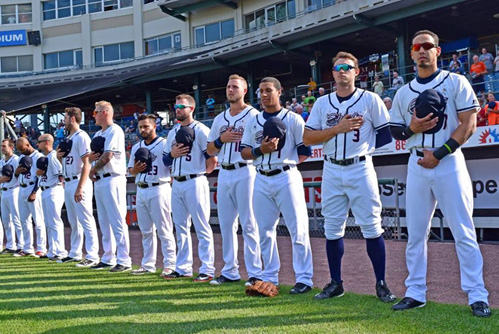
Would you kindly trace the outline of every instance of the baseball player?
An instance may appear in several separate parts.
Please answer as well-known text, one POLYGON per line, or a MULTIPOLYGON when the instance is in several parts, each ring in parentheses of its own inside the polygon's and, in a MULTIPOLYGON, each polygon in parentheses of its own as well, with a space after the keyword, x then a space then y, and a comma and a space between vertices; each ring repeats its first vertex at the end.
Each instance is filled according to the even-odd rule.
POLYGON ((156 232, 160 239, 164 268, 161 274, 162 277, 172 274, 175 268, 176 259, 175 248, 175 241, 173 233, 173 224, 171 214, 171 199, 170 170, 163 164, 162 159, 166 144, 166 139, 156 136, 156 116, 152 114, 139 116, 138 128, 143 140, 135 144, 132 148, 128 165, 130 174, 134 176, 137 187, 136 207, 138 223, 142 234, 143 256, 141 267, 131 272, 135 275, 139 275, 156 272, 157 237, 156 232))
POLYGON ((2 192, 1 197, 1 215, 2 221, 5 231, 6 243, 6 247, 2 252, 2 254, 12 254, 23 250, 23 233, 19 215, 18 203, 19 187, 19 183, 16 177, 14 177, 14 172, 18 165, 19 157, 14 154, 14 142, 9 139, 4 139, 1 144, 1 151, 4 157, 0 161, 0 169, 3 173, 0 177, 1 188, 2 192), (17 237, 17 245, 16 242, 16 235, 17 237))
POLYGON ((381 99, 377 94, 355 87, 355 80, 359 73, 358 61, 351 53, 339 52, 333 60, 333 76, 337 85, 337 91, 319 98, 315 104, 306 125, 303 140, 306 145, 323 144, 324 159, 322 189, 322 214, 325 218, 324 224, 326 240, 326 248, 330 272, 331 280, 315 298, 320 299, 343 296, 344 292, 341 276, 341 262, 344 251, 343 238, 350 207, 366 241, 367 252, 373 266, 376 279, 375 289, 377 297, 384 302, 393 302, 396 298, 390 291, 385 280, 385 247, 381 222, 381 205, 376 174, 374 168, 371 155, 376 147, 382 146, 392 141, 389 129, 389 114, 381 99))
POLYGON ((41 193, 39 189, 39 180, 36 174, 37 169, 36 164, 37 159, 43 155, 33 148, 30 144, 27 138, 22 137, 17 140, 16 145, 18 151, 22 153, 18 166, 15 171, 15 175, 18 179, 21 188, 19 194, 19 199, 18 199, 20 219, 22 225, 24 240, 24 247, 22 252, 13 254, 15 256, 29 256, 46 258, 46 233, 41 200, 41 193), (33 244, 33 227, 31 219, 33 217, 36 233, 36 254, 33 244))
POLYGON ((246 125, 242 141, 242 158, 248 160, 253 160, 258 173, 255 182, 253 200, 253 207, 257 209, 255 215, 259 230, 261 250, 264 268, 262 275, 263 281, 278 285, 278 274, 280 266, 276 237, 276 229, 279 218, 279 212, 281 212, 291 236, 293 253, 293 266, 295 273, 296 283, 292 289, 290 294, 299 294, 311 291, 313 271, 312 255, 309 238, 309 223, 306 204, 304 196, 302 176, 295 166, 308 158, 311 154, 310 149, 304 146, 302 140, 304 128, 304 122, 301 116, 281 107, 279 100, 281 93, 281 83, 273 77, 266 77, 260 82, 261 102, 265 111, 251 118, 246 125), (265 128, 266 123, 273 124, 281 135, 280 137, 268 135, 265 128))
POLYGON ((97 142, 103 143, 103 147, 93 148, 89 157, 93 165, 89 173, 89 178, 94 182, 95 196, 104 252, 100 263, 90 268, 97 270, 110 269, 110 272, 123 272, 131 270, 131 259, 129 255, 129 234, 126 222, 126 162, 124 133, 120 126, 113 123, 114 110, 111 104, 106 101, 95 102, 94 117, 97 125, 102 127, 95 135, 93 139, 97 142))
POLYGON ((86 132, 80 129, 80 125, 82 118, 82 113, 80 109, 76 107, 70 107, 65 109, 65 128, 68 133, 67 138, 59 144, 57 152, 57 158, 61 161, 65 186, 65 201, 68 220, 71 227, 71 248, 68 256, 60 261, 63 262, 70 262, 82 260, 76 264, 76 267, 91 267, 99 264, 99 245, 96 224, 93 214, 93 205, 92 201, 93 191, 93 184, 88 178, 91 165, 89 158, 90 152, 90 137, 86 132), (83 236, 85 236, 85 243, 86 257, 82 259, 83 236))
POLYGON ((192 243, 190 235, 191 217, 195 228, 197 237, 199 241, 198 252, 201 263, 199 274, 193 281, 198 282, 209 282, 214 276, 215 271, 214 262, 214 246, 213 235, 209 222, 210 211, 209 188, 208 181, 205 174, 212 173, 218 159, 207 154, 207 141, 209 133, 209 128, 193 119, 193 113, 195 109, 195 101, 193 97, 185 94, 176 96, 176 103, 174 107, 176 111, 176 117, 180 124, 176 124, 168 134, 163 160, 166 166, 171 166, 174 182, 172 188, 172 205, 173 219, 176 228, 177 244, 178 252, 175 272, 164 276, 165 280, 192 276, 192 243))
POLYGON ((65 249, 64 224, 61 218, 61 213, 64 202, 64 193, 62 171, 61 163, 57 159, 57 153, 53 148, 54 139, 51 134, 42 134, 37 141, 38 149, 44 153, 46 157, 40 157, 37 161, 37 174, 41 191, 42 206, 47 229, 48 247, 48 251, 47 255, 50 261, 55 261, 61 260, 67 257, 67 252, 65 249))
POLYGON ((427 242, 431 218, 435 210, 437 201, 448 223, 454 238, 461 271, 461 288, 467 293, 473 314, 479 317, 487 317, 491 315, 488 305, 488 294, 483 282, 483 259, 477 243, 475 230, 472 218, 473 206, 472 185, 460 146, 464 144, 476 129, 476 113, 479 109, 479 104, 471 86, 465 77, 437 68, 437 59, 441 52, 438 36, 431 31, 423 30, 415 33, 412 41, 411 56, 418 66, 418 76, 408 84, 401 88, 395 97, 392 108, 391 131, 394 138, 401 140, 407 140, 406 145, 411 152, 408 164, 406 203, 408 238, 406 253, 406 262, 409 274, 405 282, 407 289, 405 296, 401 301, 393 306, 393 310, 405 310, 425 306, 426 300, 427 242))
POLYGON ((220 276, 210 282, 215 285, 239 281, 240 277, 237 257, 238 251, 237 231, 238 227, 237 220, 238 214, 241 222, 244 241, 244 254, 245 264, 248 274, 248 284, 252 284, 256 280, 261 279, 262 267, 258 232, 252 204, 253 190, 256 171, 251 161, 246 161, 240 155, 241 141, 245 127, 250 118, 258 114, 258 111, 244 103, 244 97, 247 91, 247 84, 245 79, 238 75, 230 75, 226 89, 226 95, 231 107, 215 118, 209 134, 207 152, 212 156, 218 154, 218 160, 221 167, 218 178, 217 203, 218 214, 223 243, 222 242, 223 257, 225 264, 220 276))

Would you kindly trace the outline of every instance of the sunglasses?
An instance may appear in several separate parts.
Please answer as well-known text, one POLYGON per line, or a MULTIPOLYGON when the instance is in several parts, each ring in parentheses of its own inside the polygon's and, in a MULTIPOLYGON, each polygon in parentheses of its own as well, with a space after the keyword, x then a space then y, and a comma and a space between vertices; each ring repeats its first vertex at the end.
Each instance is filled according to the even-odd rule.
POLYGON ((428 42, 424 42, 426 43, 417 43, 412 45, 411 48, 412 51, 418 51, 422 48, 426 51, 431 49, 434 48, 438 47, 438 45, 428 42))
POLYGON ((99 110, 97 109, 93 111, 93 116, 97 115, 99 112, 106 111, 106 109, 103 109, 99 110))
POLYGON ((338 72, 342 71, 340 70, 346 71, 344 72, 357 68, 354 66, 352 66, 348 64, 338 64, 333 66, 333 71, 338 72))
POLYGON ((46 142, 49 140, 39 140, 38 139, 37 144, 43 143, 41 142, 46 142))
POLYGON ((181 104, 175 104, 174 107, 174 109, 184 109, 189 107, 190 108, 193 106, 181 104))

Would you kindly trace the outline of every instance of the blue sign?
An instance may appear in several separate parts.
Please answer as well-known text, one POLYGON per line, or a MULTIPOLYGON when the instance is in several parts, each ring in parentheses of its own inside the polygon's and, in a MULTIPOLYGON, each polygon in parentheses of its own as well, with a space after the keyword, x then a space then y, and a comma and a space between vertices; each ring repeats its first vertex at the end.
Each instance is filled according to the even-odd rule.
POLYGON ((27 39, 26 30, 14 30, 10 31, 0 31, 0 47, 10 46, 25 45, 27 44, 27 39))

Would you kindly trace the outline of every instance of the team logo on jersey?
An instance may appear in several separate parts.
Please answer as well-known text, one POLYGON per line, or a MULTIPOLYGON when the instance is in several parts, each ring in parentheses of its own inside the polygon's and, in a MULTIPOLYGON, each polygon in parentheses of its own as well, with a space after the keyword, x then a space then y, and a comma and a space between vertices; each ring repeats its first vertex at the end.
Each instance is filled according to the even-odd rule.
POLYGON ((157 156, 158 155, 155 155, 151 150, 150 153, 151 161, 154 162, 156 160, 157 156))
MULTIPOLYGON (((232 132, 238 132, 242 134, 244 133, 244 127, 242 126, 238 126, 240 127, 234 128, 233 127, 232 132)), ((219 133, 221 135, 228 130, 229 127, 226 125, 225 125, 221 127, 219 133)))
POLYGON ((353 119, 354 118, 359 117, 363 117, 364 113, 365 112, 359 111, 355 111, 357 112, 349 113, 353 119))
POLYGON ((257 144, 261 144, 261 143, 263 139, 263 130, 259 130, 261 131, 257 131, 255 135, 255 140, 257 144))
POLYGON ((413 115, 415 110, 416 98, 415 98, 411 100, 408 106, 408 114, 409 112, 412 116, 413 115))
POLYGON ((326 115, 327 121, 326 119, 326 124, 328 127, 332 127, 339 123, 343 117, 343 115, 338 112, 334 113, 329 113, 326 115))

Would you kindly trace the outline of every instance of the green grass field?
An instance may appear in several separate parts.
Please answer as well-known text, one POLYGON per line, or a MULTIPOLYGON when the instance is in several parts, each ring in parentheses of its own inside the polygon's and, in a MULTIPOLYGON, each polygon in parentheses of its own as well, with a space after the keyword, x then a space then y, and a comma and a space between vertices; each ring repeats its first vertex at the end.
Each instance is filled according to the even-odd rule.
POLYGON ((106 271, 92 271, 88 269, 75 268, 74 264, 59 264, 40 259, 0 256, 0 333, 224 333, 454 333, 494 333, 499 327, 499 314, 497 310, 490 319, 473 318, 468 306, 447 305, 430 303, 424 308, 405 312, 392 312, 389 305, 378 301, 375 297, 347 293, 344 297, 323 301, 314 301, 313 296, 319 289, 305 295, 289 296, 290 287, 282 286, 280 295, 274 299, 244 296, 244 282, 222 286, 214 286, 204 283, 194 283, 190 280, 166 281, 155 275, 133 276, 128 273, 113 274, 106 271))

